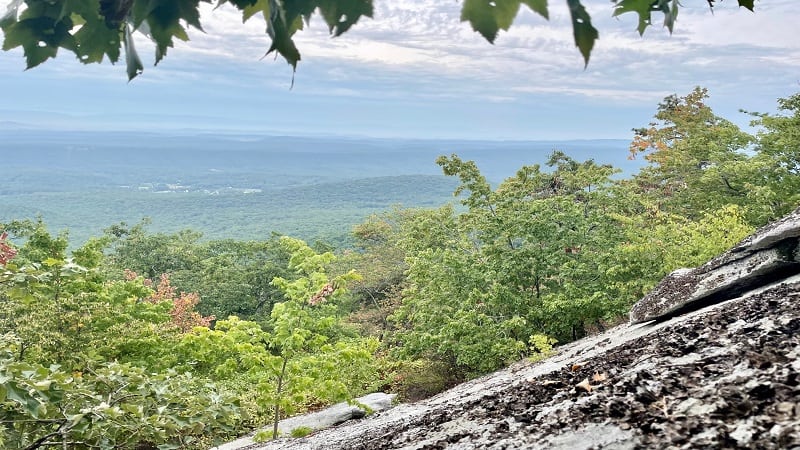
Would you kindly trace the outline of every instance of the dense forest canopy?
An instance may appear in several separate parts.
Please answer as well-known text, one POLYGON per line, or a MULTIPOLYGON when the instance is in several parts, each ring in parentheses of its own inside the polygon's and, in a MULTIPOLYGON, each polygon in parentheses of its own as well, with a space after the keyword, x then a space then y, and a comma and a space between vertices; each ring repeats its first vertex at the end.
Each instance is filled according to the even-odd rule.
POLYGON ((800 93, 778 101, 779 114, 752 113, 756 134, 749 134, 710 109, 705 89, 698 88, 684 96, 671 95, 658 105, 653 121, 636 131, 629 153, 647 162, 640 171, 622 178, 613 165, 573 159, 567 151, 554 151, 546 163, 524 166, 498 185, 489 182, 476 163, 454 154, 436 160, 445 175, 455 178, 460 206, 396 209, 369 217, 353 230, 353 246, 342 248, 275 235, 252 241, 202 240, 198 232, 152 233, 147 223, 114 225, 70 251, 66 234, 53 235, 41 220, 20 218, 0 225, 0 325, 5 332, 0 338, 0 447, 16 450, 55 447, 120 449, 205 448, 269 423, 259 438, 275 437, 275 422, 283 417, 378 389, 395 391, 406 399, 417 399, 523 358, 543 358, 559 345, 615 324, 646 291, 673 269, 701 264, 732 245, 758 227, 800 205, 800 93))
MULTIPOLYGON (((259 16, 263 19, 271 43, 266 52, 280 54, 294 69, 302 56, 292 37, 306 26, 315 13, 324 19, 332 36, 338 36, 346 32, 364 17, 373 17, 373 0, 81 0, 12 0, 0 23, 5 36, 3 50, 23 47, 28 69, 34 67, 57 55, 60 49, 72 52, 83 64, 96 63, 106 59, 115 63, 124 59, 129 79, 136 77, 144 67, 134 45, 133 33, 143 33, 155 43, 155 63, 160 62, 177 40, 188 41, 187 27, 203 30, 199 8, 202 2, 218 6, 229 4, 241 11, 243 22, 259 16)), ((509 30, 523 5, 547 20, 551 7, 546 0, 463 0, 460 20, 468 23, 489 42, 494 42, 500 30, 509 30)), ((641 35, 658 18, 663 17, 663 24, 672 32, 681 3, 677 0, 611 0, 613 16, 630 13, 638 16, 638 31, 641 35)), ((587 64, 599 32, 592 24, 592 19, 581 0, 564 0, 572 22, 574 42, 587 64)), ((754 10, 754 0, 737 0, 740 7, 754 10)), ((705 3, 712 9, 715 5, 715 0, 692 0, 705 3)))

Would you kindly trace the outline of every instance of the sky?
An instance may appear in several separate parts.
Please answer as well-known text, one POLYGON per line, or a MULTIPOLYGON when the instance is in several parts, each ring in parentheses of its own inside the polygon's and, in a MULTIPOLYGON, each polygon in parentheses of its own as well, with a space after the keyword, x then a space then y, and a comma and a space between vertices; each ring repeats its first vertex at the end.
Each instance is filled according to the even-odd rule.
MULTIPOLYGON (((20 49, 0 53, 0 128, 19 127, 54 129, 172 131, 352 136, 508 140, 630 139, 632 128, 648 125, 661 99, 673 93, 687 95, 696 85, 708 88, 715 113, 746 127, 750 118, 738 110, 776 112, 776 99, 800 92, 800 44, 795 31, 800 5, 797 0, 756 0, 756 13, 738 7, 735 0, 722 1, 711 14, 706 0, 684 0, 673 35, 657 24, 639 36, 634 14, 612 19, 608 0, 586 0, 585 4, 601 34, 587 68, 573 42, 566 2, 550 1, 550 21, 523 9, 513 26, 491 45, 460 20, 460 0, 375 0, 375 18, 364 18, 341 37, 331 38, 322 20, 316 19, 295 37, 302 56, 292 83, 292 69, 283 60, 263 56, 269 45, 263 20, 253 19, 243 25, 240 14, 230 7, 203 8, 204 32, 191 30, 189 43, 180 43, 154 68, 152 46, 143 35, 136 41, 146 71, 129 84, 123 63, 82 66, 69 52, 27 72, 20 49)), ((2 12, 10 0, 0 0, 2 12)))

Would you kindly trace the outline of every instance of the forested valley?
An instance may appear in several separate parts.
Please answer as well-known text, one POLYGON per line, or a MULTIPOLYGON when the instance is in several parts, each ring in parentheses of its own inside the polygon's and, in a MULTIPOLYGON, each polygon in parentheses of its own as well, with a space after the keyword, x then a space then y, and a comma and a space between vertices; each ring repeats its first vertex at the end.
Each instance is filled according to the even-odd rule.
MULTIPOLYGON (((354 228, 346 246, 275 234, 260 240, 206 239, 190 225, 177 232, 151 232, 147 223, 110 223, 102 234, 77 243, 49 230, 44 221, 26 216, 0 224, 0 445, 12 449, 58 448, 204 449, 295 414, 375 391, 392 391, 405 401, 421 399, 524 358, 542 359, 565 344, 620 322, 630 307, 666 274, 678 268, 698 266, 760 227, 800 205, 800 94, 778 100, 778 114, 752 113, 754 135, 711 111, 704 88, 685 95, 664 98, 650 124, 635 131, 629 154, 643 163, 638 172, 622 174, 612 165, 554 150, 546 164, 525 166, 499 184, 490 182, 477 163, 457 154, 437 158, 439 169, 450 178, 460 204, 435 207, 396 208, 369 216, 354 228)), ((261 431, 259 439, 273 438, 271 431, 261 431)))

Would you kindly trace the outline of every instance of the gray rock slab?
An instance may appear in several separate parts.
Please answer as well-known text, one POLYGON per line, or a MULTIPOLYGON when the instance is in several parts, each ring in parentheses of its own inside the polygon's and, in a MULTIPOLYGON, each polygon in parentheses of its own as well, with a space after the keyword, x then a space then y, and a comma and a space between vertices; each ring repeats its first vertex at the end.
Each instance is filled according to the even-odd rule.
POLYGON ((632 450, 636 448, 639 443, 631 430, 624 430, 613 424, 589 424, 577 430, 568 430, 555 436, 547 438, 543 447, 554 450, 588 450, 597 448, 621 450, 632 450))
POLYGON ((797 242, 790 242, 789 245, 778 248, 761 249, 742 258, 730 261, 723 265, 704 265, 692 270, 680 269, 668 275, 649 293, 633 306, 630 313, 630 321, 635 324, 668 316, 695 303, 708 300, 715 296, 723 300, 734 297, 739 294, 770 280, 772 274, 778 274, 793 268, 800 273, 800 263, 796 259, 797 242))
POLYGON ((345 402, 339 403, 325 409, 312 413, 286 419, 280 422, 278 427, 280 435, 291 435, 292 431, 299 428, 306 428, 315 431, 334 426, 350 420, 364 417, 369 412, 379 412, 391 408, 396 394, 374 393, 359 398, 352 404, 345 402))
POLYGON ((694 269, 680 269, 668 275, 649 293, 634 305, 630 313, 630 321, 634 324, 664 318, 686 309, 706 303, 728 299, 754 288, 800 272, 800 207, 791 214, 778 221, 761 228, 729 251, 694 269))
POLYGON ((790 238, 796 238, 800 237, 800 206, 790 214, 783 218, 767 225, 758 230, 752 235, 746 238, 732 249, 730 253, 749 252, 757 251, 761 249, 771 247, 783 240, 790 238))
MULTIPOLYGON (((279 435, 286 436, 290 435, 293 430, 304 427, 316 431, 324 429, 355 419, 361 418, 368 414, 384 411, 393 407, 396 394, 374 393, 355 399, 353 403, 342 402, 322 410, 304 415, 288 418, 279 422, 279 435)), ((258 445, 253 439, 255 432, 247 436, 211 449, 212 450, 233 450, 251 448, 258 445)), ((264 429, 271 430, 271 426, 264 429)))

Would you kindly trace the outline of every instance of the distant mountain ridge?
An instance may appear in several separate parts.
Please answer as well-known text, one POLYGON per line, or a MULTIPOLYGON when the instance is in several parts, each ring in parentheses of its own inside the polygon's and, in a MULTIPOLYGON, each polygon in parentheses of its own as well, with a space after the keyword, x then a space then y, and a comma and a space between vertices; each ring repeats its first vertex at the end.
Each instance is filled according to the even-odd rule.
POLYGON ((0 128, 0 176, 4 181, 0 188, 0 222, 38 214, 55 229, 69 228, 77 241, 99 233, 103 228, 122 220, 135 223, 147 215, 153 220, 153 231, 173 231, 184 228, 195 228, 211 237, 259 238, 275 230, 307 239, 323 238, 341 241, 351 228, 368 214, 388 209, 393 205, 434 207, 451 201, 457 180, 443 176, 435 161, 438 156, 456 153, 462 158, 476 161, 485 177, 495 183, 513 175, 521 166, 545 162, 552 150, 561 150, 577 160, 593 159, 619 167, 626 175, 637 171, 643 162, 627 160, 627 140, 521 141, 490 141, 358 138, 354 137, 289 136, 219 133, 196 134, 179 131, 165 133, 10 130, 0 128))

